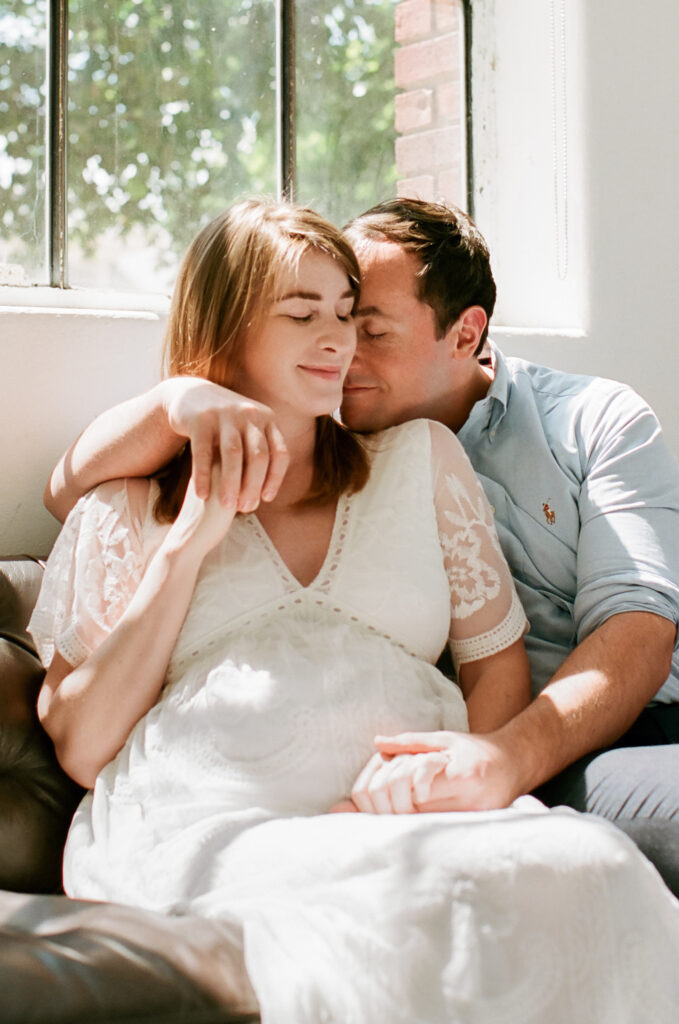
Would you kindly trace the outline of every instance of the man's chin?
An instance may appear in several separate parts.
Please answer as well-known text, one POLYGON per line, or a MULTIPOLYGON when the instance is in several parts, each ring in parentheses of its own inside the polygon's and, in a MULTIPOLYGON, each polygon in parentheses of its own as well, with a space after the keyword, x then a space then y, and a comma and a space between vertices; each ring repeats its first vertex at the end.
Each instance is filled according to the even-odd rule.
POLYGON ((343 424, 349 429, 357 433, 372 433, 384 429, 390 425, 385 416, 375 409, 353 409, 351 401, 343 403, 340 409, 340 417, 343 424))

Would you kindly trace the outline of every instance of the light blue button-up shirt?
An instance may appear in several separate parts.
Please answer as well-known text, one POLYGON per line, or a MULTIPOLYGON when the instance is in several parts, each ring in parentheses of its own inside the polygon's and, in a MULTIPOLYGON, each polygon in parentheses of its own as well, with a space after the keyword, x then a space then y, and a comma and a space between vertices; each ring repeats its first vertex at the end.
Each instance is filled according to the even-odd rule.
MULTIPOLYGON (((525 640, 532 668, 534 693, 542 689, 573 648, 614 613, 645 610, 679 622, 679 469, 663 438, 657 419, 646 403, 629 387, 609 380, 560 372, 503 355, 493 346, 495 376, 486 398, 476 404, 458 435, 480 477, 495 512, 498 533, 531 626, 525 640)), ((679 653, 675 646, 673 671, 655 699, 679 701, 679 653)))

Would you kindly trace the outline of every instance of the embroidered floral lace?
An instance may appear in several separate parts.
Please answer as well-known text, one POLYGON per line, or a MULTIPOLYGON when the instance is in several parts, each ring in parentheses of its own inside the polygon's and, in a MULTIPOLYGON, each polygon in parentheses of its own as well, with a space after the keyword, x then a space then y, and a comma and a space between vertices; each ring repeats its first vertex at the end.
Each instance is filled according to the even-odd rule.
MULTIPOLYGON (((373 751, 375 733, 466 727, 466 711, 458 688, 433 667, 447 639, 457 664, 499 651, 522 635, 526 623, 493 529, 491 511, 457 440, 440 426, 417 420, 374 438, 372 475, 364 490, 339 502, 327 558, 313 583, 305 588, 291 575, 254 515, 238 516, 225 540, 205 559, 160 700, 134 728, 118 756, 104 768, 75 816, 65 852, 64 881, 70 896, 114 900, 181 914, 185 909, 243 924, 247 965, 267 1024, 376 1024, 468 1024, 559 1024, 674 1020, 679 989, 674 968, 679 947, 679 911, 650 867, 618 831, 562 812, 525 813, 519 808, 483 814, 390 816, 323 813, 344 796, 373 751)), ((80 502, 55 545, 31 628, 46 662, 56 649, 73 665, 81 661, 113 629, 164 534, 150 514, 153 492, 143 480, 105 484, 80 502)))

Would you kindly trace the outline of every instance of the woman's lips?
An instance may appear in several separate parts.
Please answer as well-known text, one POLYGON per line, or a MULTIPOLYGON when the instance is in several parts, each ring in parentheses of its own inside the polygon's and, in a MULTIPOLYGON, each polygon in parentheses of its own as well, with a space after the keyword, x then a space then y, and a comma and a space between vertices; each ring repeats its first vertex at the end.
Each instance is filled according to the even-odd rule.
POLYGON ((301 365, 300 369, 321 379, 334 382, 341 380, 342 370, 340 367, 333 367, 315 366, 301 365))

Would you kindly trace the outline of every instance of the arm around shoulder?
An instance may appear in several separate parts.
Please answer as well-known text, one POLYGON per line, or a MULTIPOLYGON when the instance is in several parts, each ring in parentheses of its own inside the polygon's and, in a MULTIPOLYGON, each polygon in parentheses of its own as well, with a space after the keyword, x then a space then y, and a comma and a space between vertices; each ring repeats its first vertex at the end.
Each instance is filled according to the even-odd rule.
POLYGON ((62 523, 79 498, 98 484, 108 480, 125 477, 145 476, 157 470, 176 454, 186 440, 171 427, 167 411, 173 382, 163 381, 145 393, 123 402, 100 414, 61 457, 52 472, 44 490, 43 498, 46 508, 62 523))
POLYGON ((251 512, 261 501, 274 498, 288 466, 288 451, 270 409, 208 380, 196 377, 171 377, 148 391, 101 414, 83 433, 58 462, 45 489, 44 502, 49 511, 62 522, 80 496, 97 484, 112 478, 150 475, 172 458, 188 440, 191 446, 193 477, 198 497, 208 498, 213 479, 212 467, 215 463, 221 467, 215 483, 222 505, 251 512))

